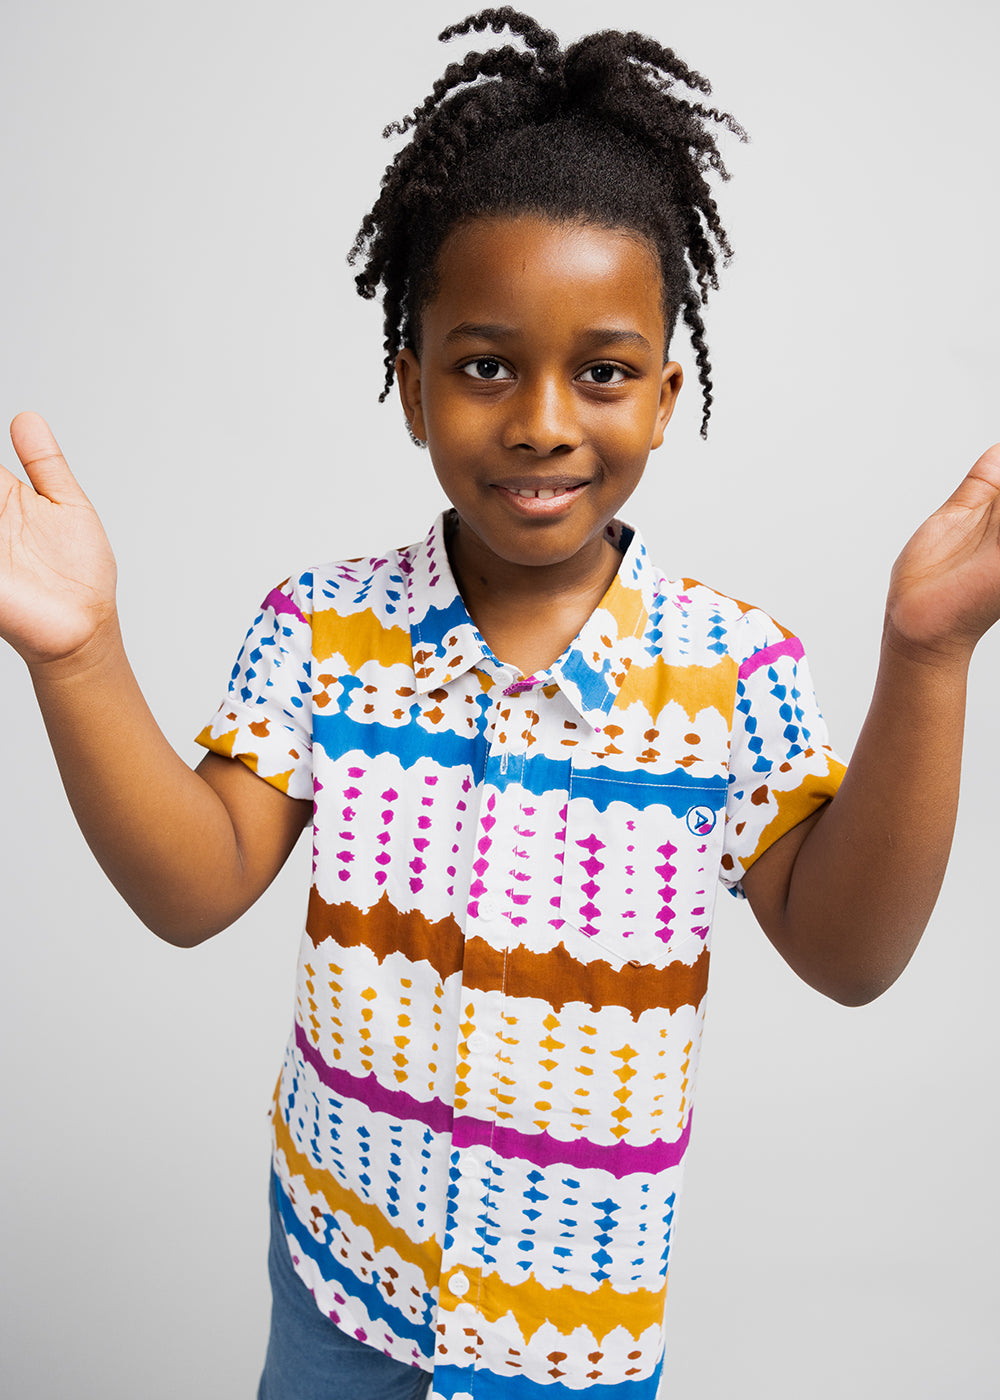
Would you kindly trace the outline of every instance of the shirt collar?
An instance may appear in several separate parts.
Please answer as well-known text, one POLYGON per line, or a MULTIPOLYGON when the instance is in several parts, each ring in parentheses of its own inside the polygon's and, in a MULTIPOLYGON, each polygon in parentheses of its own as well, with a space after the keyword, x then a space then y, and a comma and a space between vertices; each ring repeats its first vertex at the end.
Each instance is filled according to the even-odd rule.
POLYGON ((644 544, 638 531, 621 521, 615 519, 607 528, 607 538, 624 553, 619 569, 602 599, 577 636, 548 672, 584 720, 599 730, 612 709, 631 664, 645 647, 647 623, 655 606, 655 581, 644 544))
MULTIPOLYGON (((607 537, 623 554, 621 565, 604 596, 575 639, 548 671, 530 679, 533 684, 556 683, 582 718, 599 730, 614 704, 630 665, 645 645, 647 623, 655 605, 655 582, 640 533, 617 519, 607 526, 607 537)), ((417 693, 428 693, 474 667, 497 673, 502 670, 468 613, 451 570, 445 542, 445 513, 436 519, 424 541, 412 552, 407 582, 410 628, 417 693)))
POLYGON ((407 581, 409 620, 416 690, 423 695, 447 684, 456 677, 485 662, 497 664, 467 611, 450 567, 445 540, 445 512, 435 520, 424 541, 413 549, 407 581))

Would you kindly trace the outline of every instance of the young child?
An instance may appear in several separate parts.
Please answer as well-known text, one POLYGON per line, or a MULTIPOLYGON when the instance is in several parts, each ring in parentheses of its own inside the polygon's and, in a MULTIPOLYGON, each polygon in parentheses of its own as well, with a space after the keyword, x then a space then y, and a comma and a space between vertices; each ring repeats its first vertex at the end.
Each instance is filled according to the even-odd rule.
POLYGON ((376 558, 316 567, 270 592, 239 657, 225 702, 200 738, 210 751, 193 774, 164 741, 132 677, 117 628, 114 560, 97 518, 37 415, 15 418, 11 435, 31 485, 2 473, 0 632, 27 661, 72 807, 99 861, 143 921, 173 944, 194 945, 235 921, 270 883, 308 821, 313 822, 314 872, 299 968, 297 1013, 275 1099, 271 1245, 272 1329, 259 1395, 266 1400, 326 1400, 330 1397, 655 1396, 662 1362, 667 1263, 699 1054, 716 878, 745 897, 781 956, 819 991, 851 1005, 876 997, 903 969, 929 916, 945 867, 956 807, 966 672, 975 642, 1000 614, 1000 448, 992 448, 906 548, 893 570, 875 698, 847 774, 829 749, 798 639, 758 610, 656 568, 620 512, 663 437, 683 376, 668 347, 681 321, 695 349, 706 424, 713 394, 701 308, 728 245, 707 178, 722 169, 712 129, 734 120, 698 101, 709 85, 651 39, 607 32, 566 49, 523 14, 488 9, 441 36, 508 27, 524 40, 453 65, 403 129, 414 128, 355 244, 361 294, 384 293, 387 391, 395 377, 408 423, 453 505, 418 544, 376 558))

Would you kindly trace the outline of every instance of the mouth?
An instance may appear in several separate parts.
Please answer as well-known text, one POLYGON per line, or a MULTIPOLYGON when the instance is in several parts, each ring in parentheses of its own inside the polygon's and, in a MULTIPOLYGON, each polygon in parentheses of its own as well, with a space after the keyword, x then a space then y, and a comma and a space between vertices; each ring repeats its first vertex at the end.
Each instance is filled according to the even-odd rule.
POLYGON ((567 508, 582 492, 589 483, 577 479, 550 479, 541 484, 515 480, 505 483, 495 483, 494 488, 517 512, 534 516, 549 515, 567 508))
POLYGON ((522 498, 532 498, 540 500, 547 500, 566 493, 568 491, 577 488, 567 487, 557 487, 555 488, 540 488, 536 489, 526 488, 505 488, 511 490, 514 494, 522 498))

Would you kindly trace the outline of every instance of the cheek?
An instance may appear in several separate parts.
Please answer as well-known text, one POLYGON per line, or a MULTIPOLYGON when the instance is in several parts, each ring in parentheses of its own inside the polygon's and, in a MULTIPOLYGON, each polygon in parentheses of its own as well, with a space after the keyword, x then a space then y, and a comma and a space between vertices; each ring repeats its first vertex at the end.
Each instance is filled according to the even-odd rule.
POLYGON ((439 453, 444 464, 463 458, 492 441, 492 430, 488 416, 476 412, 465 400, 457 396, 451 404, 444 400, 435 402, 430 414, 426 419, 428 430, 428 440, 431 450, 439 453))
POLYGON ((656 415, 644 409, 644 411, 623 413, 616 422, 606 422, 601 437, 607 451, 614 453, 624 468, 637 462, 641 465, 649 451, 656 431, 656 415))
POLYGON ((471 417, 463 401, 463 397, 454 381, 450 377, 432 380, 424 396, 424 411, 429 427, 440 440, 462 435, 467 431, 471 417))

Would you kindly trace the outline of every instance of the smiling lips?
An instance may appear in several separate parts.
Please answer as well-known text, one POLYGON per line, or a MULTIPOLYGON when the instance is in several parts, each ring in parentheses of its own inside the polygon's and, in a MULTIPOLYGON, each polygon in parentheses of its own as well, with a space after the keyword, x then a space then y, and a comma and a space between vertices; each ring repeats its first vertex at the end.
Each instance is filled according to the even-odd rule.
POLYGON ((587 484, 584 480, 571 483, 560 483, 544 486, 529 486, 496 484, 494 488, 519 511, 531 515, 546 515, 564 508, 577 497, 587 484))

